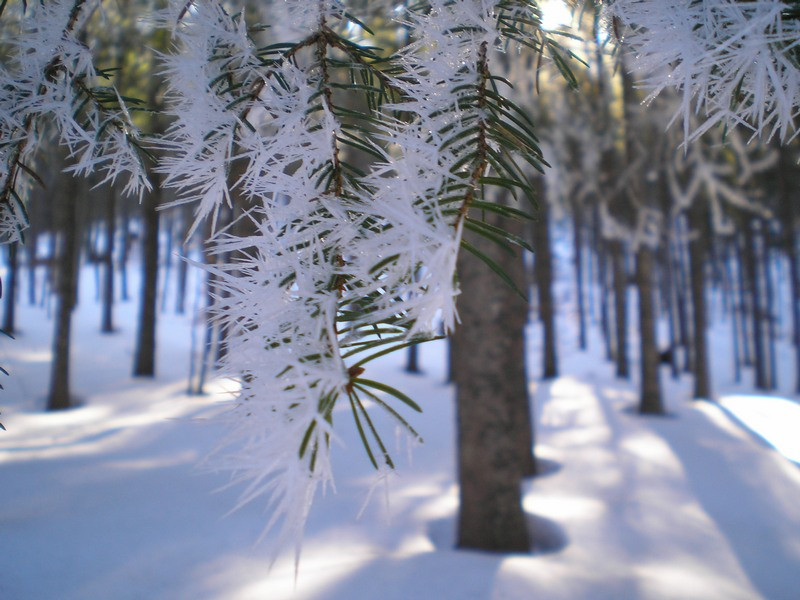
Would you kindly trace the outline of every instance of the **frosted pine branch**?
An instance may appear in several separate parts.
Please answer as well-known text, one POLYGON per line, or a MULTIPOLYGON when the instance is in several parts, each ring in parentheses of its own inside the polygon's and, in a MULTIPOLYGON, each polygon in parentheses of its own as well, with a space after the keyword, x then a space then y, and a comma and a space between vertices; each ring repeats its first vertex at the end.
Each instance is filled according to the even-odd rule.
POLYGON ((0 105, 0 203, 2 235, 5 239, 16 239, 26 225, 24 214, 23 178, 33 175, 32 158, 48 125, 55 126, 60 143, 66 147, 74 163, 69 169, 81 175, 96 170, 104 174, 104 180, 113 181, 122 174, 127 180, 125 189, 128 193, 139 194, 150 187, 138 150, 138 133, 131 121, 126 106, 115 90, 96 87, 97 73, 94 67, 90 49, 76 37, 96 0, 53 0, 46 3, 31 3, 24 12, 16 15, 20 20, 19 31, 8 41, 12 51, 9 61, 0 68, 0 85, 5 90, 0 105))
POLYGON ((668 87, 675 87, 681 95, 681 105, 672 120, 683 120, 684 136, 687 141, 695 139, 718 124, 747 126, 757 136, 769 138, 776 135, 785 140, 796 133, 794 119, 800 107, 800 71, 797 60, 800 40, 800 20, 783 17, 788 5, 780 0, 760 0, 748 2, 736 0, 705 0, 694 2, 679 0, 606 0, 607 16, 636 53, 635 69, 642 75, 642 86, 649 90, 651 99, 668 87), (697 127, 691 128, 692 114, 701 116, 697 127))
POLYGON ((512 177, 521 187, 512 154, 519 153, 535 163, 541 156, 533 140, 512 129, 530 127, 516 108, 490 87, 489 52, 499 42, 498 16, 530 18, 530 3, 465 0, 432 2, 429 10, 405 16, 417 39, 388 62, 337 33, 347 18, 338 2, 282 2, 293 25, 257 45, 242 16, 229 14, 219 1, 197 0, 182 15, 181 2, 172 6, 162 21, 170 24, 178 52, 163 59, 173 123, 163 141, 165 183, 178 189, 179 202, 195 202, 197 220, 214 219, 221 206, 241 199, 252 206, 243 217, 253 232, 244 238, 220 231, 211 241, 212 252, 233 257, 230 262, 211 268, 219 287, 212 314, 230 333, 223 368, 241 381, 241 391, 228 414, 229 434, 218 450, 214 464, 233 473, 233 481, 245 485, 243 504, 264 494, 271 513, 265 532, 279 549, 287 540, 299 540, 315 490, 332 482, 330 467, 333 409, 340 402, 348 403, 367 455, 379 473, 395 466, 364 401, 387 413, 412 439, 418 437, 403 409, 420 409, 400 392, 368 379, 371 359, 432 335, 442 320, 448 329, 455 325, 456 259, 464 226, 479 226, 466 215, 471 204, 485 204, 481 191, 490 178, 512 177))

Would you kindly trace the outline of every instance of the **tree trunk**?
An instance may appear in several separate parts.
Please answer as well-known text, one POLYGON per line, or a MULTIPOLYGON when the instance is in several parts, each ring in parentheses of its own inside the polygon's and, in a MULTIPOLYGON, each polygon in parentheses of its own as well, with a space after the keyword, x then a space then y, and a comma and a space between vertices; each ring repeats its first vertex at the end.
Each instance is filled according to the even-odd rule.
MULTIPOLYGON (((38 256, 37 248, 40 228, 42 224, 32 221, 31 226, 28 231, 25 247, 26 247, 27 276, 28 282, 27 290, 29 306, 36 306, 36 289, 37 285, 36 276, 36 272, 38 256)), ((31 198, 31 204, 35 199, 31 198)))
POLYGON ((65 193, 54 201, 54 210, 57 216, 60 241, 60 250, 58 254, 56 274, 57 304, 50 380, 47 407, 50 411, 71 408, 70 365, 71 320, 76 298, 77 280, 78 245, 79 241, 77 231, 77 203, 78 185, 74 178, 67 176, 67 183, 65 193))
POLYGON ((758 248, 753 229, 754 222, 748 218, 744 226, 745 243, 744 264, 751 311, 750 316, 755 377, 755 388, 763 390, 768 389, 766 362, 766 351, 763 330, 763 310, 761 298, 761 291, 759 267, 760 262, 757 257, 758 248))
POLYGON ((418 354, 419 354, 418 349, 419 351, 418 345, 412 345, 407 348, 405 371, 409 373, 416 374, 422 373, 419 367, 418 354))
POLYGON ((627 348, 627 291, 628 285, 623 242, 614 239, 608 243, 611 253, 614 295, 615 336, 616 340, 615 356, 616 374, 618 378, 629 378, 629 368, 627 348))
POLYGON ((170 218, 165 225, 166 237, 166 245, 164 253, 163 277, 162 278, 163 286, 161 295, 160 308, 162 313, 167 310, 170 276, 172 268, 173 256, 174 230, 174 219, 170 218))
POLYGON ((797 227, 796 209, 794 205, 794 199, 785 202, 786 208, 789 213, 788 217, 785 221, 786 251, 789 262, 791 291, 791 295, 792 337, 795 350, 795 393, 800 394, 800 260, 798 260, 797 227))
MULTIPOLYGON (((140 306, 133 374, 135 376, 147 376, 151 377, 155 375, 156 329, 157 303, 158 263, 158 245, 159 215, 157 209, 160 192, 157 181, 154 181, 153 191, 144 195, 142 203, 143 236, 142 241, 142 283, 140 293, 140 306)), ((152 176, 157 179, 156 175, 152 176)))
POLYGON ((573 202, 573 247, 577 302, 579 333, 579 348, 586 351, 587 343, 586 320, 584 298, 583 237, 583 218, 582 213, 583 207, 579 206, 577 202, 573 202))
MULTIPOLYGON (((534 466, 532 454, 532 432, 525 371, 523 330, 527 313, 527 305, 478 260, 462 251, 458 268, 461 293, 458 306, 462 324, 452 337, 451 356, 457 393, 458 474, 460 485, 460 505, 457 543, 459 547, 501 552, 524 552, 529 550, 530 543, 521 502, 520 478, 531 472, 534 466)), ((475 235, 470 235, 470 242, 503 266, 516 281, 522 281, 523 266, 519 252, 513 259, 493 243, 475 235)), ((497 215, 487 215, 487 221, 494 223, 497 215)))
POLYGON ((738 279, 734 276, 733 269, 733 262, 736 258, 735 245, 733 241, 729 241, 726 247, 725 265, 729 280, 730 306, 730 315, 732 328, 734 380, 737 384, 741 382, 742 353, 741 348, 740 312, 738 290, 738 279))
POLYGON ((104 273, 102 297, 101 333, 110 333, 114 331, 113 320, 114 288, 114 265, 113 261, 116 213, 115 208, 115 189, 109 185, 106 201, 105 228, 105 250, 103 255, 104 273))
POLYGON ((669 360, 671 376, 675 381, 679 378, 678 355, 678 348, 681 346, 678 328, 677 292, 674 280, 673 267, 670 254, 669 241, 662 245, 661 254, 661 258, 664 280, 664 303, 667 311, 670 343, 669 344, 669 360))
POLYGON ((128 280, 128 262, 132 242, 130 230, 130 208, 126 202, 122 202, 122 218, 121 222, 122 232, 122 242, 119 265, 120 281, 120 296, 122 301, 127 303, 130 299, 128 280))
POLYGON ((656 321, 654 307, 653 280, 654 253, 652 249, 643 245, 639 248, 636 258, 636 274, 639 304, 640 349, 641 379, 641 394, 639 406, 639 412, 645 414, 660 414, 664 413, 659 375, 659 354, 656 331, 656 321))
POLYGON ((538 293, 539 315, 543 328, 543 379, 550 379, 558 376, 555 313, 553 297, 553 261, 550 243, 549 220, 549 211, 546 200, 543 199, 543 194, 538 194, 541 198, 538 217, 535 221, 533 228, 535 256, 535 276, 538 293))
POLYGON ((181 314, 185 314, 187 279, 188 273, 187 248, 190 242, 188 238, 192 223, 192 212, 186 205, 181 212, 182 218, 183 232, 179 247, 179 253, 176 296, 176 313, 181 314))
POLYGON ((764 275, 766 331, 766 368, 767 388, 774 391, 777 387, 776 326, 778 313, 775 308, 775 295, 772 271, 771 250, 767 240, 771 237, 770 226, 768 222, 764 221, 763 226, 766 232, 761 235, 762 257, 762 270, 764 275))
POLYGON ((600 304, 601 330, 603 334, 606 360, 613 360, 615 343, 612 328, 611 308, 609 300, 610 291, 608 269, 608 258, 607 245, 601 239, 599 231, 594 235, 597 242, 595 253, 597 257, 599 290, 600 304))
POLYGON ((750 297, 748 293, 750 284, 742 238, 745 234, 734 236, 738 270, 738 304, 740 316, 743 364, 751 367, 754 363, 752 345, 752 337, 750 328, 751 322, 750 316, 752 312, 750 304, 750 297))
POLYGON ((678 218, 673 223, 676 238, 674 246, 673 264, 675 268, 676 294, 679 330, 681 343, 683 350, 683 372, 692 372, 694 363, 693 348, 690 338, 689 324, 690 320, 689 299, 691 295, 691 276, 687 274, 686 247, 684 231, 682 225, 682 219, 678 218))
POLYGON ((705 255, 704 238, 706 234, 705 217, 702 207, 696 202, 688 210, 690 236, 689 249, 691 288, 693 312, 693 351, 694 399, 711 399, 710 373, 708 363, 706 305, 705 296, 705 255))
POLYGON ((8 273, 3 286, 0 289, 4 298, 4 312, 2 330, 8 334, 12 334, 16 332, 15 319, 15 310, 16 306, 19 269, 18 251, 19 245, 17 241, 7 245, 8 253, 8 273))

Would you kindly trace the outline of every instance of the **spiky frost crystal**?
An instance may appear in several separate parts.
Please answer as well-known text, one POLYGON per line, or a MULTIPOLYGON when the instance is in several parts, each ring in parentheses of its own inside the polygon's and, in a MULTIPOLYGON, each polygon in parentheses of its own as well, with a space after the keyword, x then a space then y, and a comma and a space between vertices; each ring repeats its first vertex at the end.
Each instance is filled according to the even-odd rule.
POLYGON ((740 124, 749 128, 758 136, 787 138, 796 134, 794 120, 800 107, 800 72, 798 65, 800 34, 800 19, 788 16, 789 5, 779 0, 605 0, 605 6, 609 22, 636 54, 635 68, 642 76, 642 84, 653 97, 669 86, 676 88, 682 96, 680 108, 673 119, 682 119, 686 140, 692 140, 718 124, 740 124), (700 125, 693 130, 690 125, 694 114, 701 116, 700 125))
POLYGON ((0 240, 11 241, 18 239, 27 222, 24 209, 24 181, 35 172, 34 156, 43 135, 55 128, 59 143, 67 148, 71 160, 70 171, 80 174, 99 172, 104 175, 103 181, 113 181, 120 176, 126 179, 125 191, 135 196, 151 186, 136 148, 139 135, 131 121, 124 103, 115 90, 96 86, 97 77, 90 49, 75 36, 98 3, 98 0, 51 0, 43 3, 31 2, 23 12, 17 4, 17 31, 5 31, 11 52, 0 68, 0 86, 4 90, 0 102, 0 240))

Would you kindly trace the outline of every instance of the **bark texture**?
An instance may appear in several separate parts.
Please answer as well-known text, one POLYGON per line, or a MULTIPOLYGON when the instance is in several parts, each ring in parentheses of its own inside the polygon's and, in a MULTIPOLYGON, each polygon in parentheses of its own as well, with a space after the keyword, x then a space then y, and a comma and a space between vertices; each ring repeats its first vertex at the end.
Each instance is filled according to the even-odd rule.
POLYGON ((549 211, 543 193, 539 193, 540 201, 539 213, 533 228, 535 256, 535 276, 538 293, 539 317, 543 327, 543 366, 542 377, 547 380, 558 376, 555 312, 553 296, 553 260, 550 242, 549 219, 549 211))
POLYGON ((113 318, 114 290, 114 267, 113 263, 116 213, 115 212, 115 193, 112 187, 109 187, 106 199, 105 226, 105 249, 102 257, 104 280, 103 278, 102 299, 101 333, 110 333, 114 331, 113 318))
POLYGON ((708 363, 707 320, 705 292, 705 251, 704 236, 706 232, 705 221, 705 214, 702 207, 696 203, 688 210, 690 235, 689 252, 692 304, 693 308, 693 347, 694 399, 711 399, 710 371, 708 363))
POLYGON ((652 248, 641 246, 637 252, 636 259, 636 274, 639 303, 641 386, 639 412, 645 414, 660 414, 664 412, 662 401, 661 388, 659 376, 659 353, 656 332, 656 317, 654 307, 653 278, 654 264, 654 254, 652 248))
POLYGON ((15 242, 7 245, 8 255, 8 270, 7 275, 0 290, 4 299, 3 331, 9 334, 15 333, 16 329, 16 324, 15 313, 19 272, 18 250, 19 244, 15 242))
POLYGON ((71 407, 70 364, 71 320, 76 300, 77 284, 78 241, 77 222, 77 202, 78 186, 73 177, 69 177, 64 196, 56 199, 55 207, 59 237, 59 247, 56 276, 57 303, 53 344, 53 355, 47 404, 47 410, 63 410, 71 407))
MULTIPOLYGON (((533 470, 532 437, 525 370, 523 326, 526 320, 527 304, 479 260, 463 251, 459 260, 459 278, 461 289, 458 306, 462 324, 452 338, 451 357, 457 393, 458 474, 460 485, 460 505, 457 543, 458 547, 500 552, 524 552, 529 550, 530 542, 521 502, 521 478, 533 470)), ((518 281, 522 281, 523 268, 520 256, 503 256, 504 250, 478 236, 472 235, 469 242, 508 268, 507 272, 518 281)))
POLYGON ((622 378, 629 378, 629 365, 627 347, 627 290, 628 284, 627 271, 625 265, 625 253, 623 242, 617 240, 613 240, 608 243, 610 249, 612 268, 614 295, 614 316, 616 345, 615 354, 616 376, 622 378))
POLYGON ((134 361, 133 376, 155 376, 157 297, 158 265, 158 246, 159 214, 157 210, 159 195, 157 181, 152 192, 144 195, 142 203, 143 236, 142 243, 142 283, 140 299, 139 321, 134 361))

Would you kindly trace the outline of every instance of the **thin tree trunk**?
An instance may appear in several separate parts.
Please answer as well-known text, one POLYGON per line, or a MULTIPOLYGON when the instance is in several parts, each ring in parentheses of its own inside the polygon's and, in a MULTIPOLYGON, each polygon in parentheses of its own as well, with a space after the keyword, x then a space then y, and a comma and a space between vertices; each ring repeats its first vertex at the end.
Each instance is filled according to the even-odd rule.
POLYGON ((29 306, 36 306, 36 291, 37 283, 36 279, 37 259, 37 248, 39 233, 39 226, 32 225, 29 232, 27 242, 27 253, 28 293, 28 302, 29 306))
POLYGON ((704 237, 706 233, 705 216, 702 207, 696 202, 688 210, 690 236, 689 251, 693 322, 693 349, 694 399, 711 399, 710 372, 708 362, 706 307, 705 290, 705 256, 704 237))
POLYGON ((558 367, 555 318, 555 308, 553 298, 553 264, 549 228, 549 210, 545 200, 540 203, 539 214, 533 225, 535 257, 535 277, 537 284, 539 303, 539 315, 543 328, 543 369, 542 378, 547 379, 558 377, 558 367))
MULTIPOLYGON (((204 394, 204 388, 214 347, 216 328, 215 322, 211 318, 211 310, 213 306, 216 289, 216 277, 213 271, 208 270, 206 274, 205 287, 205 308, 204 313, 205 329, 202 349, 200 355, 197 383, 193 392, 197 395, 204 394)), ((218 257, 210 251, 210 246, 206 244, 203 252, 205 264, 213 267, 218 257)), ((209 219, 205 221, 205 236, 208 240, 212 234, 212 225, 209 219)))
POLYGON ((418 354, 418 345, 412 345, 407 348, 406 358, 405 371, 409 373, 417 374, 421 372, 419 367, 418 354))
POLYGON ((4 312, 2 330, 9 334, 13 334, 16 330, 15 315, 19 270, 18 250, 19 246, 18 241, 7 245, 8 257, 8 274, 1 289, 4 297, 4 312))
POLYGON ((615 356, 616 374, 618 378, 629 378, 629 366, 627 348, 627 297, 628 281, 625 260, 623 242, 617 240, 609 241, 612 266, 614 297, 615 333, 616 341, 615 356))
MULTIPOLYGON (((133 373, 134 376, 146 376, 151 377, 155 375, 156 332, 157 304, 158 260, 158 246, 159 216, 157 208, 159 202, 160 188, 155 180, 152 192, 145 194, 142 203, 143 236, 142 241, 142 284, 140 292, 140 305, 133 373)), ((156 179, 158 175, 152 175, 156 179)))
POLYGON ((47 407, 50 411, 68 409, 72 406, 70 379, 71 319, 76 300, 78 249, 79 238, 77 232, 77 202, 78 186, 74 178, 68 176, 65 194, 56 200, 54 208, 59 222, 60 250, 58 254, 56 274, 57 304, 50 380, 47 407))
POLYGON ((775 309, 774 292, 774 284, 772 273, 771 250, 767 241, 769 233, 769 223, 764 221, 763 225, 766 229, 766 235, 761 234, 762 256, 762 270, 764 274, 766 330, 766 368, 767 388, 774 391, 777 387, 776 345, 776 331, 777 313, 775 309))
POLYGON ((114 188, 109 186, 106 201, 105 228, 105 251, 103 255, 104 274, 102 297, 101 333, 110 333, 114 331, 113 320, 114 288, 114 261, 113 263, 116 212, 115 207, 116 194, 114 188))
POLYGON ((128 265, 132 241, 130 231, 130 209, 127 202, 122 202, 122 219, 121 223, 122 229, 122 244, 120 256, 119 269, 121 285, 120 292, 122 302, 126 302, 130 300, 128 280, 128 265))
POLYGON ((669 334, 670 338, 669 349, 669 358, 670 370, 672 379, 676 380, 679 378, 678 355, 678 349, 680 346, 677 303, 677 292, 674 280, 672 262, 670 258, 669 241, 662 245, 661 258, 664 277, 664 292, 666 309, 668 317, 669 334))
POLYGON ((750 317, 754 357, 755 381, 754 385, 758 389, 764 390, 768 389, 766 362, 766 351, 763 333, 763 311, 761 299, 761 291, 759 267, 760 262, 757 258, 758 249, 753 228, 753 221, 748 219, 745 225, 745 244, 744 263, 751 310, 750 317))
POLYGON ((579 334, 579 348, 586 351, 587 345, 586 318, 584 300, 583 235, 583 226, 582 207, 578 206, 577 202, 573 202, 573 246, 577 301, 579 334))
POLYGON ((166 247, 164 253, 164 270, 162 279, 163 287, 161 297, 160 308, 161 312, 165 312, 167 308, 170 277, 173 259, 174 225, 174 221, 171 217, 167 222, 165 227, 166 233, 166 247))
POLYGON ((673 263, 676 283, 676 297, 680 338, 683 351, 683 372, 692 372, 694 362, 692 345, 690 339, 689 324, 690 318, 688 300, 691 295, 691 286, 690 277, 687 273, 685 254, 685 236, 681 224, 682 220, 678 218, 674 223, 676 235, 673 263))
POLYGON ((640 348, 641 380, 641 394, 639 406, 639 412, 645 414, 660 414, 664 412, 659 374, 659 354, 657 342, 653 287, 654 254, 652 249, 643 245, 637 250, 636 263, 636 275, 639 303, 640 348))
POLYGON ((729 280, 730 306, 730 315, 732 326, 733 352, 734 382, 741 383, 742 357, 740 327, 740 309, 738 295, 738 281, 733 272, 732 262, 735 256, 735 246, 729 241, 726 254, 725 265, 729 280))
POLYGON ((792 337, 795 350, 795 392, 800 394, 800 260, 798 260, 797 228, 796 221, 796 210, 792 199, 785 203, 792 206, 787 208, 790 212, 785 224, 786 230, 786 251, 789 262, 791 291, 791 309, 793 333, 792 337))
POLYGON ((749 275, 745 257, 744 241, 742 243, 744 227, 742 227, 742 236, 735 236, 735 241, 737 258, 738 276, 738 286, 739 296, 738 300, 742 333, 743 364, 751 367, 754 363, 754 355, 752 342, 753 338, 750 327, 752 310, 750 304, 750 297, 748 293, 750 286, 749 275))
POLYGON ((183 232, 181 242, 179 248, 179 254, 176 299, 176 312, 179 314, 185 314, 186 293, 188 272, 187 247, 190 241, 188 238, 192 223, 192 216, 187 207, 182 210, 183 226, 183 232))
POLYGON ((608 264, 608 254, 606 245, 600 238, 599 233, 596 237, 598 244, 596 251, 598 270, 600 305, 601 327, 605 344, 605 348, 606 360, 613 360, 615 353, 615 342, 612 328, 611 307, 608 299, 610 292, 609 287, 608 264))

